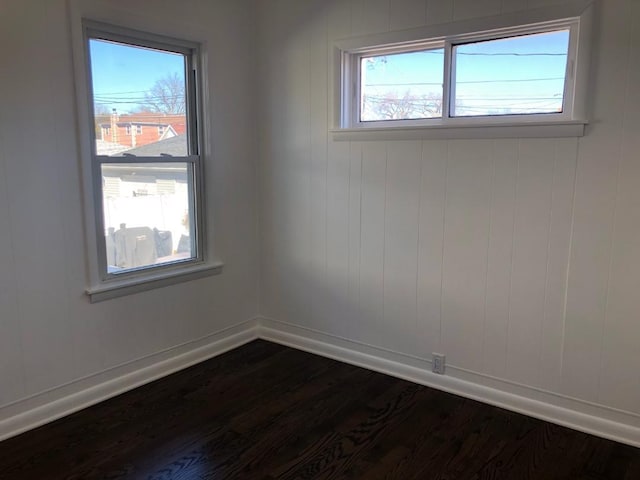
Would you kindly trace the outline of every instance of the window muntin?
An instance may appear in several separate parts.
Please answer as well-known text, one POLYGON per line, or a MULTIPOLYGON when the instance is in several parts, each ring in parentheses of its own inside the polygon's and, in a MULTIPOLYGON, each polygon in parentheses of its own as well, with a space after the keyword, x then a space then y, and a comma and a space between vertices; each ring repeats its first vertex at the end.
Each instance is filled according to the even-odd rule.
POLYGON ((86 28, 91 114, 92 121, 111 133, 110 137, 96 138, 93 144, 93 170, 99 269, 103 280, 137 276, 149 270, 172 268, 202 260, 200 199, 201 193, 201 164, 196 127, 197 108, 195 76, 197 45, 176 44, 162 38, 144 34, 140 35, 86 28), (155 134, 146 134, 142 124, 159 124, 172 125, 177 135, 160 141, 155 134))
POLYGON ((569 48, 570 28, 548 32, 453 45, 452 50, 452 96, 450 113, 452 117, 476 116, 521 115, 563 113, 564 96, 569 48))
MULTIPOLYGON (((394 44, 378 44, 374 47, 358 46, 352 49, 341 49, 341 64, 340 129, 426 126, 457 126, 489 124, 517 124, 583 120, 573 115, 583 111, 583 105, 575 106, 578 34, 581 16, 562 20, 556 20, 538 24, 501 28, 474 33, 461 33, 438 38, 426 38, 394 44), (388 84, 430 83, 435 90, 439 81, 442 87, 441 115, 417 115, 412 112, 404 117, 388 118, 372 115, 365 102, 365 96, 371 86, 371 74, 366 71, 368 58, 389 58, 393 55, 417 59, 415 53, 428 50, 435 52, 444 51, 440 61, 432 65, 430 74, 439 78, 431 82, 414 80, 415 72, 424 69, 424 64, 415 63, 410 72, 401 79, 397 76, 388 84), (501 80, 510 80, 502 83, 528 83, 533 86, 519 96, 510 88, 498 87, 501 80), (526 68, 518 67, 523 71, 517 72, 513 62, 504 61, 509 57, 532 60, 526 68), (492 49, 510 47, 512 55, 494 55, 492 49), (489 82, 496 85, 493 89, 470 89, 471 84, 481 85, 489 82), (550 88, 536 88, 535 83, 550 82, 550 88), (478 57, 484 59, 478 66, 478 58, 471 62, 464 57, 478 57), (530 76, 543 68, 542 75, 530 76), (546 63, 537 57, 550 57, 546 63), (535 46, 540 52, 530 52, 535 46), (518 97, 515 103, 510 97, 518 97)), ((404 98, 395 92, 395 97, 404 98)))

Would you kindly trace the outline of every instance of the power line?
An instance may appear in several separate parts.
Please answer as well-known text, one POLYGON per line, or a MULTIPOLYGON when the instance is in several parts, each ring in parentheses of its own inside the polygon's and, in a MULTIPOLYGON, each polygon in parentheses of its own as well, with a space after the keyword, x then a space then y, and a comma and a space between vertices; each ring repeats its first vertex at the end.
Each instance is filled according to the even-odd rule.
POLYGON ((94 104, 99 105, 122 104, 135 104, 146 103, 144 104, 153 103, 184 103, 185 97, 181 95, 177 96, 165 97, 152 97, 131 99, 103 98, 94 98, 94 104))
POLYGON ((531 53, 503 52, 487 53, 475 52, 456 52, 455 55, 474 56, 514 56, 519 57, 542 56, 558 56, 565 57, 568 55, 565 53, 537 52, 531 53))
MULTIPOLYGON (((566 57, 568 53, 542 52, 521 53, 519 52, 456 52, 455 55, 472 56, 516 56, 520 57, 539 56, 559 56, 566 57)), ((427 54, 444 55, 444 51, 441 49, 439 50, 430 50, 393 54, 388 55, 389 56, 417 53, 427 54)), ((378 57, 368 57, 371 58, 378 58, 388 56, 382 55, 378 57)), ((458 46, 454 45, 453 48, 459 48, 458 46)))
MULTIPOLYGON (((480 100, 503 101, 513 100, 511 101, 541 101, 560 100, 563 98, 558 96, 550 97, 463 97, 461 96, 456 98, 459 100, 472 101, 480 100)), ((390 101, 403 100, 403 98, 389 98, 385 96, 375 95, 365 95, 363 100, 373 100, 390 101)), ((424 100, 428 101, 441 100, 438 98, 427 98, 424 100)), ((412 100, 421 100, 421 98, 419 97, 408 98, 412 100)))
POLYGON ((146 93, 150 90, 143 90, 141 91, 136 91, 116 92, 112 92, 98 93, 94 93, 94 96, 103 95, 118 95, 125 94, 142 93, 146 93))
MULTIPOLYGON (((475 84, 498 83, 507 83, 530 82, 546 81, 565 80, 565 77, 549 77, 547 78, 517 79, 484 80, 470 81, 457 81, 456 84, 475 84)), ((381 86, 441 86, 443 82, 411 82, 409 83, 387 83, 365 84, 365 86, 374 86, 372 87, 381 86)))
POLYGON ((160 99, 180 99, 186 96, 180 93, 176 93, 178 94, 164 95, 143 96, 139 97, 113 97, 102 95, 94 95, 94 99, 99 100, 106 100, 123 101, 128 100, 135 101, 139 100, 160 99))
MULTIPOLYGON (((491 57, 507 56, 520 57, 567 57, 568 53, 540 52, 523 53, 515 52, 460 52, 456 51, 455 56, 468 56, 491 57)), ((442 56, 445 54, 443 50, 430 50, 424 51, 407 52, 369 57, 364 57, 366 60, 371 59, 382 58, 405 55, 426 54, 442 56)), ((455 45, 454 48, 458 48, 455 45)))

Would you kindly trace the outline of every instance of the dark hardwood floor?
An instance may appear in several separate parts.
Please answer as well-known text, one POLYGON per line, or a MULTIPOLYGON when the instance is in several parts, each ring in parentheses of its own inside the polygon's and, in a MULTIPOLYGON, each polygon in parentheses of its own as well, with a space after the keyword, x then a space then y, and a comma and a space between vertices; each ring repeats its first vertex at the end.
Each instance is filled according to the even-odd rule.
POLYGON ((640 479, 640 450, 598 438, 397 379, 263 341, 258 341, 40 428, 0 443, 0 478, 13 480, 146 479, 362 479, 517 479, 640 479))

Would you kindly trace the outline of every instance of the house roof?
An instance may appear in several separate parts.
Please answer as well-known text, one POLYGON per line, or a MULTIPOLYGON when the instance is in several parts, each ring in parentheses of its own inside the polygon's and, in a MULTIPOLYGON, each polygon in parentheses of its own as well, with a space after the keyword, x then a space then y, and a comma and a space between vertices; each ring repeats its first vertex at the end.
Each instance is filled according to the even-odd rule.
POLYGON ((151 157, 164 155, 181 156, 187 155, 187 136, 183 134, 131 149, 128 150, 117 155, 118 156, 130 155, 151 157))

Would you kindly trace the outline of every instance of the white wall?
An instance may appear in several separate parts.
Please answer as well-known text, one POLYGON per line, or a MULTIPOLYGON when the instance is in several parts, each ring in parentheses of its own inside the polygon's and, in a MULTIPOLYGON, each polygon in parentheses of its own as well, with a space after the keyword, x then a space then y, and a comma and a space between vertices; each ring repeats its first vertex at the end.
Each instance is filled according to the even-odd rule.
POLYGON ((125 12, 210 32, 213 158, 207 165, 209 222, 224 269, 222 275, 91 305, 83 293, 87 280, 76 128, 69 26, 64 0, 0 0, 0 207, 0 420, 107 379, 113 374, 168 356, 167 349, 202 345, 202 339, 261 314, 278 326, 357 348, 420 365, 434 350, 447 355, 448 375, 640 426, 640 376, 636 352, 640 337, 640 157, 640 6, 636 0, 601 0, 596 20, 591 124, 584 139, 333 142, 327 133, 328 49, 335 39, 542 6, 561 0, 235 0, 158 2, 109 0, 125 12))
POLYGON ((260 145, 261 314, 280 323, 281 328, 304 327, 300 331, 377 347, 379 352, 398 352, 406 358, 429 359, 432 351, 447 354, 448 374, 532 396, 546 392, 573 407, 640 424, 640 373, 637 354, 640 337, 640 116, 640 6, 636 0, 605 0, 597 6, 591 98, 593 108, 586 137, 562 139, 334 142, 327 132, 328 78, 326 53, 336 39, 489 15, 563 2, 559 0, 276 0, 259 2, 263 112, 260 145))
POLYGON ((29 397, 188 342, 192 342, 255 317, 257 310, 257 289, 255 167, 256 143, 252 141, 255 130, 252 101, 253 53, 254 19, 249 1, 236 0, 161 2, 133 1, 110 1, 111 6, 123 8, 123 22, 130 15, 144 16, 209 33, 209 79, 211 88, 212 140, 215 155, 206 162, 208 221, 215 238, 215 251, 226 265, 221 275, 91 305, 83 292, 87 285, 80 166, 77 149, 75 98, 69 20, 65 0, 0 0, 0 196, 0 419, 24 411, 29 397))

